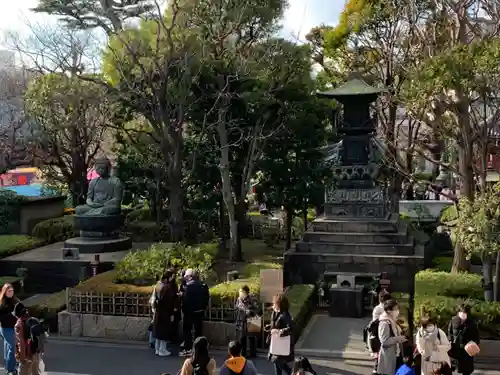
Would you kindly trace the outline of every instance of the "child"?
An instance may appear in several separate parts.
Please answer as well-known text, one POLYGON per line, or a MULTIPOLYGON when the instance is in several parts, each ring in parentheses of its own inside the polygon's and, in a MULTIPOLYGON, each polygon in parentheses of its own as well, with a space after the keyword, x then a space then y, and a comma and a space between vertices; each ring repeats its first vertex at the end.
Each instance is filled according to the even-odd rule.
POLYGON ((14 330, 15 330, 16 344, 16 358, 19 363, 19 375, 36 375, 41 373, 41 357, 43 353, 45 335, 42 325, 38 319, 30 316, 28 311, 23 304, 20 302, 15 305, 14 314, 17 319, 14 330))
POLYGON ((415 375, 415 372, 412 366, 412 357, 410 356, 408 356, 403 358, 403 365, 397 370, 396 375, 415 375))

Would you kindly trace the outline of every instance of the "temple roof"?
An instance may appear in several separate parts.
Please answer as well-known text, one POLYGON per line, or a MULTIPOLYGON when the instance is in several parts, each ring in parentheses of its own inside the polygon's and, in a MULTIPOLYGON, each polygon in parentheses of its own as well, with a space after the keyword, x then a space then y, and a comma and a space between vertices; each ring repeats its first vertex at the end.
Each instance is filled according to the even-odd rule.
POLYGON ((387 91, 383 88, 376 88, 369 85, 361 79, 357 78, 353 78, 337 88, 329 91, 321 92, 317 93, 318 96, 334 98, 339 97, 345 96, 364 95, 374 95, 387 91))

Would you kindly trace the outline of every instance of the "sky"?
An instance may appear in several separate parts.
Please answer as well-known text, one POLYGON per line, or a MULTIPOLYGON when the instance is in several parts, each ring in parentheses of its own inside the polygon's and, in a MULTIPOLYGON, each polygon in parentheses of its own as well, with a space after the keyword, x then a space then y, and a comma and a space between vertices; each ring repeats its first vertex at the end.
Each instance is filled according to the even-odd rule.
MULTIPOLYGON (((324 23, 331 25, 336 23, 344 4, 344 0, 289 0, 289 7, 285 14, 283 25, 282 35, 287 38, 295 39, 302 41, 311 28, 324 23)), ((26 32, 27 28, 27 24, 43 23, 50 22, 50 17, 30 12, 30 8, 34 7, 37 3, 37 0, 1 0, 0 11, 0 35, 4 35, 9 32, 26 32)), ((6 44, 0 39, 0 46, 6 44)))

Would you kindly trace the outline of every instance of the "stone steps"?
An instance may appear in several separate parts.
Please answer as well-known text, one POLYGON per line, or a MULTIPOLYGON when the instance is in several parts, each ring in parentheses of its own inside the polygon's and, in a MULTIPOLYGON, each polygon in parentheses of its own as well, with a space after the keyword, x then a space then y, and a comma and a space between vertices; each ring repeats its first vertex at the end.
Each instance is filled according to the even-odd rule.
POLYGON ((351 232, 353 233, 345 232, 324 232, 316 231, 314 232, 306 232, 304 235, 303 241, 308 242, 326 242, 338 244, 339 243, 375 244, 385 243, 386 244, 403 244, 411 242, 406 233, 363 233, 351 232))
POLYGON ((336 254, 343 255, 347 254, 355 256, 409 256, 414 255, 414 247, 413 243, 400 244, 378 243, 342 243, 320 242, 309 242, 301 241, 296 244, 296 253, 315 253, 336 254))
POLYGON ((319 218, 314 221, 311 226, 313 232, 346 233, 398 233, 399 229, 398 220, 386 219, 361 219, 357 220, 349 219, 342 220, 336 219, 319 218))

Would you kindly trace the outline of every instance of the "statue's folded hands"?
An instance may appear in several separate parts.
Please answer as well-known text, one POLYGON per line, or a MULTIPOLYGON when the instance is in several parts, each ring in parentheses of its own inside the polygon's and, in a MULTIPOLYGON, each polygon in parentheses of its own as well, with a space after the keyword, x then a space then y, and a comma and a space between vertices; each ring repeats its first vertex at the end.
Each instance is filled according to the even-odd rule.
POLYGON ((123 190, 122 185, 119 179, 110 175, 111 169, 111 164, 108 158, 103 158, 96 160, 95 169, 99 176, 95 178, 90 182, 88 190, 86 204, 76 207, 75 210, 76 215, 85 216, 100 216, 119 215, 121 212, 121 202, 123 194, 123 190))

